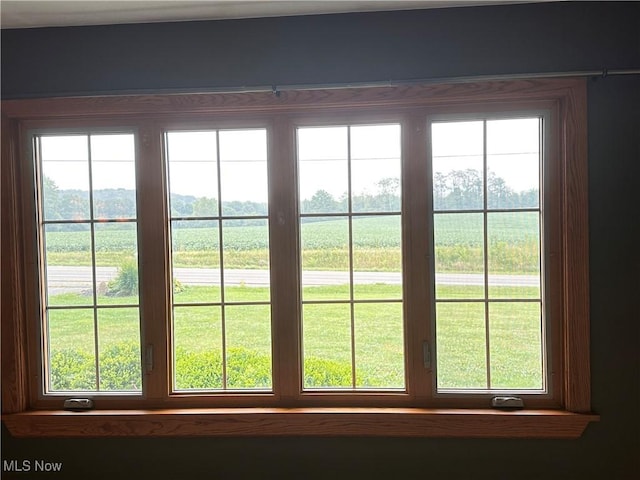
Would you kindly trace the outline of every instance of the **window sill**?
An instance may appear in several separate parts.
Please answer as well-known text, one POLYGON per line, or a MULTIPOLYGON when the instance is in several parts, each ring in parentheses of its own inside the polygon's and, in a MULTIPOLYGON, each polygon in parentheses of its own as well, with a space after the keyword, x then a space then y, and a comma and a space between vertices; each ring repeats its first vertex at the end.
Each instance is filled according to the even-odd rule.
POLYGON ((531 410, 507 411, 468 409, 377 408, 237 408, 229 409, 103 410, 80 412, 56 411, 34 411, 2 415, 3 422, 14 437, 178 437, 201 436, 350 436, 504 438, 557 438, 572 439, 580 437, 589 423, 600 420, 598 415, 552 410, 531 410))

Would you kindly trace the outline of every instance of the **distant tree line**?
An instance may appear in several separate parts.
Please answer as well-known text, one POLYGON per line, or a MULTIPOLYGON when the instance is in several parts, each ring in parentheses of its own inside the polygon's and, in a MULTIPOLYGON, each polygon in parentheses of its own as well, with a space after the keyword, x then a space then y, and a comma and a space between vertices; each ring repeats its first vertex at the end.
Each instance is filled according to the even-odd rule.
MULTIPOLYGON (((483 208, 483 180, 481 171, 470 169, 452 171, 446 174, 436 172, 434 176, 433 197, 435 210, 470 209, 483 208)), ((90 201, 89 192, 75 189, 60 190, 50 178, 44 177, 43 195, 45 220, 85 220, 89 218, 90 201)), ((356 212, 396 212, 401 210, 400 182, 398 178, 385 178, 377 182, 375 191, 371 193, 356 193, 351 196, 351 209, 356 212)), ((194 218, 180 222, 180 226, 202 227, 215 225, 215 220, 194 220, 198 218, 217 217, 219 213, 217 199, 189 195, 171 194, 171 217, 194 218)), ((136 214, 136 204, 135 191, 124 189, 100 189, 93 192, 93 203, 94 217, 107 219, 134 218, 136 214)), ((534 189, 516 193, 502 178, 489 171, 487 177, 487 199, 489 208, 534 208, 538 206, 538 190, 534 189)), ((349 199, 346 192, 338 198, 321 188, 309 198, 301 200, 301 213, 324 213, 347 212, 349 199)), ((222 204, 222 216, 265 216, 269 213, 267 203, 244 201, 229 201, 222 204)), ((264 220, 235 220, 235 225, 263 224, 264 220)), ((85 223, 74 226, 64 226, 65 230, 80 230, 89 228, 85 223)))
MULTIPOLYGON (((481 171, 473 169, 454 170, 446 174, 435 172, 433 182, 433 190, 434 209, 439 210, 458 210, 479 209, 483 208, 483 177, 481 171)), ((519 208, 537 208, 539 203, 539 191, 534 189, 518 192, 509 187, 504 179, 489 171, 487 175, 487 202, 488 208, 502 208, 506 209, 519 208)))
MULTIPOLYGON (((399 212, 401 208, 400 187, 400 182, 398 178, 389 177, 381 180, 376 184, 376 189, 375 193, 356 193, 351 195, 351 207, 353 212, 399 212)), ((308 199, 303 199, 301 203, 301 213, 323 213, 348 212, 348 206, 349 198, 346 192, 337 199, 325 190, 318 190, 308 199)))
MULTIPOLYGON (((46 221, 65 220, 85 220, 89 218, 91 201, 88 191, 76 189, 60 190, 56 184, 48 177, 43 178, 43 201, 44 217, 46 221)), ((94 218, 134 218, 136 213, 136 199, 134 190, 120 189, 100 189, 94 191, 93 200, 94 218)))

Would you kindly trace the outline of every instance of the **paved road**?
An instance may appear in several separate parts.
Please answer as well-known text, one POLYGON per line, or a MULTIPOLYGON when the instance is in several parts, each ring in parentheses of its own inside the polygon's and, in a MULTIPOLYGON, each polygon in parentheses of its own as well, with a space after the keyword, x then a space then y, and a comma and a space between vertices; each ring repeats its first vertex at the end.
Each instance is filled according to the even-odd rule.
MULTIPOLYGON (((47 273, 49 288, 58 293, 65 291, 76 291, 86 289, 91 287, 92 272, 90 267, 80 267, 50 266, 47 273)), ((176 268, 175 273, 175 278, 185 285, 219 285, 221 280, 220 270, 211 269, 186 268, 176 268)), ((269 270, 234 269, 224 271, 224 282, 228 285, 267 286, 269 281, 269 270)), ((346 272, 324 271, 303 271, 302 276, 303 285, 307 286, 330 285, 336 285, 348 283, 350 275, 346 272)), ((381 283, 388 284, 401 284, 401 275, 397 272, 353 272, 354 283, 359 284, 381 283)), ((492 275, 489 279, 489 285, 504 286, 516 285, 521 286, 539 286, 539 277, 532 275, 492 275)), ((436 283, 443 285, 481 285, 485 282, 482 274, 445 274, 436 274, 436 283)), ((117 267, 96 267, 96 279, 98 283, 107 282, 117 275, 117 267)))

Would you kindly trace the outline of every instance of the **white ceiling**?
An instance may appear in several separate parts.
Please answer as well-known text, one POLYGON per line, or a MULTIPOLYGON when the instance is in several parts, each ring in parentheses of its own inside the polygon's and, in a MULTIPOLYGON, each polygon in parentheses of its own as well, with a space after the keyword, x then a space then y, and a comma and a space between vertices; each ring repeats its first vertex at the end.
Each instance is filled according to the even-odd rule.
POLYGON ((162 1, 142 0, 80 0, 70 1, 48 0, 43 1, 23 0, 0 0, 1 28, 28 28, 54 26, 64 26, 181 21, 281 16, 373 11, 437 8, 495 4, 529 3, 525 0, 506 1, 462 0, 285 0, 202 0, 198 1, 184 0, 168 0, 162 1))

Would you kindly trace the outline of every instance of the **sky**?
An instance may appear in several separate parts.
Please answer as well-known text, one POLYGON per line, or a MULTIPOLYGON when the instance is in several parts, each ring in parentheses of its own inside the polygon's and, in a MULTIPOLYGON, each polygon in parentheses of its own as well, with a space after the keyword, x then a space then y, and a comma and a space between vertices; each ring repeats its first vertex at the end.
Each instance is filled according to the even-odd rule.
MULTIPOLYGON (((188 132, 171 132, 167 134, 168 176, 171 193, 201 197, 217 198, 218 183, 216 157, 220 159, 222 201, 242 200, 267 203, 267 135, 264 129, 188 132)), ((298 128, 299 186, 301 199, 309 199, 317 190, 324 189, 338 199, 348 190, 348 157, 351 157, 352 194, 377 193, 377 183, 383 178, 400 178, 401 132, 399 124, 345 126, 298 128)), ((43 173, 54 181, 59 189, 89 190, 89 157, 91 157, 93 189, 114 188, 135 189, 135 139, 133 134, 98 134, 88 138, 84 135, 46 136, 41 138, 43 173)), ((504 179, 514 191, 524 191, 538 186, 539 119, 533 119, 493 120, 487 122, 487 160, 489 169, 504 179)), ((436 123, 432 126, 433 148, 433 171, 445 174, 453 170, 471 168, 481 170, 483 154, 483 123, 478 121, 436 123)))

